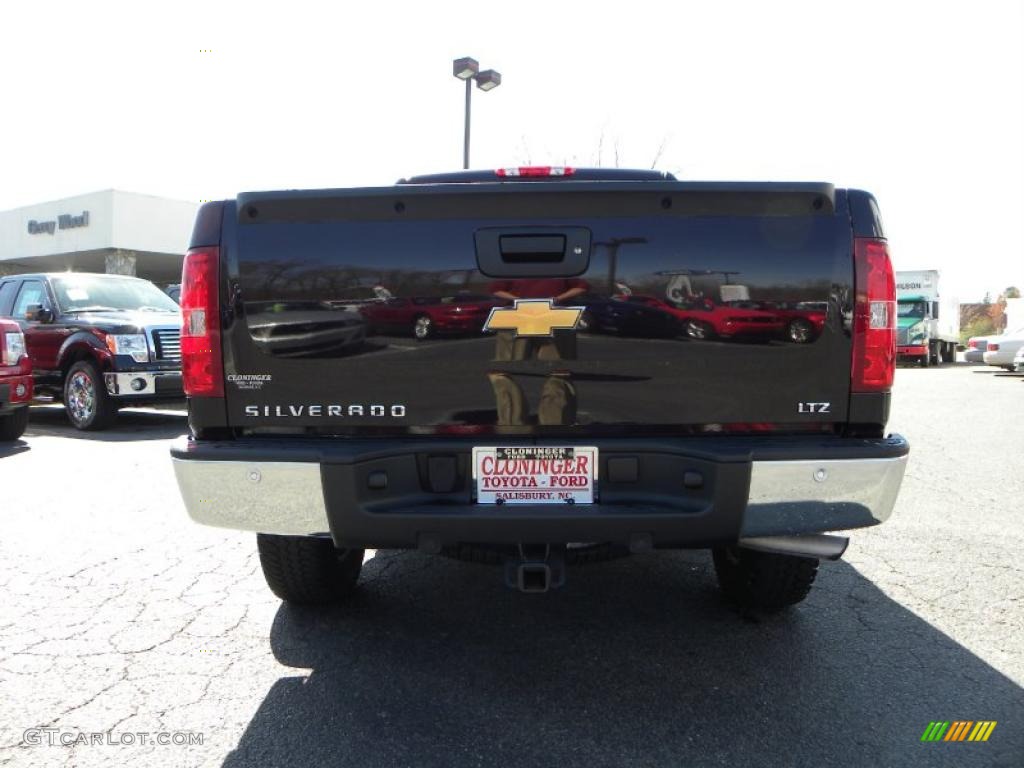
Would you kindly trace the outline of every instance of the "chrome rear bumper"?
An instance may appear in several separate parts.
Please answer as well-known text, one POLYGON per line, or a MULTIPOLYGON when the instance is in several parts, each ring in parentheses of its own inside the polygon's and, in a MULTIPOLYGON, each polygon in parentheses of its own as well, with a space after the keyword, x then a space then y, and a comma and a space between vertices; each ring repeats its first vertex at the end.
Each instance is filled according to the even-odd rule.
POLYGON ((745 537, 780 535, 793 535, 871 526, 886 521, 892 513, 905 470, 908 456, 904 455, 890 458, 863 459, 780 461, 753 461, 748 504, 741 533, 745 537))
MULTIPOLYGON (((471 524, 475 533, 506 524, 497 518, 516 512, 485 510, 478 506, 453 504, 410 508, 406 514, 328 508, 325 489, 327 466, 317 461, 275 461, 264 451, 253 451, 253 461, 239 460, 236 449, 224 460, 216 458, 219 450, 194 450, 184 441, 172 448, 172 462, 186 508, 192 520, 205 525, 283 535, 308 535, 332 533, 331 519, 344 526, 345 515, 355 515, 372 530, 377 519, 392 524, 398 517, 407 522, 414 542, 419 531, 442 527, 456 532, 471 524)), ((908 458, 905 453, 881 458, 852 458, 821 460, 754 460, 751 465, 749 491, 739 530, 732 529, 737 540, 790 537, 871 526, 883 522, 891 516, 908 458)), ((658 525, 665 536, 671 536, 676 521, 693 515, 674 516, 671 511, 652 515, 650 507, 640 507, 634 517, 629 506, 593 504, 591 516, 584 504, 571 511, 573 533, 587 529, 589 519, 603 531, 622 532, 626 537, 650 532, 655 543, 660 539, 658 525)), ((567 511, 546 507, 544 518, 532 518, 542 527, 567 511)), ((736 514, 741 502, 733 502, 730 510, 712 506, 708 514, 736 514)), ((537 510, 520 510, 525 525, 537 510)))
POLYGON ((174 470, 187 511, 195 522, 211 526, 285 535, 302 535, 328 533, 329 529, 319 464, 299 462, 253 462, 184 460, 173 458, 174 470))

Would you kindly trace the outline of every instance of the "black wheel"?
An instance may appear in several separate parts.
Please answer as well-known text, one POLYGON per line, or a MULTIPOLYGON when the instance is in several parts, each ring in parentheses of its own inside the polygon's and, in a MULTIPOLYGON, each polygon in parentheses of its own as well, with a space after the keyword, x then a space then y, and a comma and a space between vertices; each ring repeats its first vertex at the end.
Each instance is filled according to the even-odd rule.
POLYGON ((815 578, 819 563, 818 559, 756 551, 734 546, 717 548, 713 552, 714 564, 720 587, 727 598, 744 609, 766 614, 778 612, 805 599, 815 578))
POLYGON ((21 407, 8 414, 0 416, 0 441, 14 441, 21 437, 27 427, 29 419, 29 411, 28 407, 21 407))
POLYGON ((108 428, 116 418, 117 406, 107 392, 102 376, 96 364, 91 361, 79 361, 72 365, 64 381, 63 398, 65 410, 73 426, 81 430, 100 430, 108 428))
POLYGON ((943 347, 942 343, 936 343, 932 349, 933 353, 933 357, 932 361, 933 365, 939 366, 943 362, 942 347, 943 347))
POLYGON ((813 326, 806 320, 797 318, 791 321, 787 327, 787 336, 790 341, 794 343, 807 343, 812 340, 813 332, 813 326))
POLYGON ((577 326, 577 330, 583 332, 595 332, 595 320, 591 312, 587 310, 584 310, 579 319, 577 326))
POLYGON ((706 340, 714 337, 714 332, 712 327, 706 323, 695 319, 687 319, 684 324, 684 328, 686 335, 695 340, 706 340))
POLYGON ((929 350, 926 354, 919 357, 918 360, 918 366, 926 368, 931 365, 931 355, 929 350))
POLYGON ((257 534, 257 544, 261 565, 267 584, 276 596, 290 603, 303 604, 323 604, 340 601, 354 592, 362 565, 364 549, 337 550, 330 538, 257 534))
POLYGON ((434 327, 432 319, 426 315, 421 315, 415 318, 413 326, 413 335, 418 340, 424 340, 430 338, 434 333, 434 327))

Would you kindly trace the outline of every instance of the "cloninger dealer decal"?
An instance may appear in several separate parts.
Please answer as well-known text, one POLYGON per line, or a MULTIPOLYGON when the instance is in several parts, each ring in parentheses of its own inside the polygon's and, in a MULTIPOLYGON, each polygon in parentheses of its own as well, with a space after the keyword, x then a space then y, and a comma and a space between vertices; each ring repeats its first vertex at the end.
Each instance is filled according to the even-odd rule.
POLYGON ((272 378, 272 374, 228 374, 226 377, 227 381, 235 385, 238 390, 260 390, 265 383, 271 382, 272 378))
POLYGON ((525 446, 521 447, 474 447, 473 452, 473 475, 477 502, 485 504, 526 503, 593 503, 597 471, 597 447, 553 447, 525 446))

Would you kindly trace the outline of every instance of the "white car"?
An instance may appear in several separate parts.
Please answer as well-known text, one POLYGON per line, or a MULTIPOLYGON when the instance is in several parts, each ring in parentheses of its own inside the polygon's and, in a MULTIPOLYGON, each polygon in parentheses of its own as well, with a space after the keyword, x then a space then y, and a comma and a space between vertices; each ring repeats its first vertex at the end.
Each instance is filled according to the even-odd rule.
POLYGON ((1018 349, 1018 350, 1014 358, 1013 365, 1014 371, 1020 373, 1024 373, 1024 345, 1018 349))
POLYGON ((988 338, 987 348, 983 356, 983 360, 986 365, 998 366, 1010 371, 1014 370, 1015 357, 1017 353, 1024 345, 1024 332, 1019 331, 1016 333, 988 338))
POLYGON ((964 357, 964 361, 972 363, 982 363, 985 350, 986 352, 988 339, 995 337, 981 336, 976 337, 971 337, 968 341, 964 357))

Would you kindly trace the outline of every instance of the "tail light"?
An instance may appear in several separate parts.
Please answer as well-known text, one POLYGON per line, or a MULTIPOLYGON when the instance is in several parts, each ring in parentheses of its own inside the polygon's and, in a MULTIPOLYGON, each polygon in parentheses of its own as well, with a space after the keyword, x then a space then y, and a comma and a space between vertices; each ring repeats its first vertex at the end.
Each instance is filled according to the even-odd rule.
POLYGON ((574 175, 576 169, 569 167, 543 166, 522 166, 518 167, 499 168, 495 171, 496 175, 503 178, 512 177, 530 178, 551 177, 564 177, 574 175))
POLYGON ((978 347, 978 343, 975 339, 970 339, 968 342, 968 348, 971 349, 977 349, 978 347))
POLYGON ((213 247, 192 249, 186 254, 183 265, 180 301, 183 317, 181 337, 182 372, 184 392, 189 396, 224 397, 219 307, 219 248, 213 247))
POLYGON ((855 238, 855 300, 853 322, 853 346, 851 376, 851 392, 857 393, 890 391, 893 382, 896 356, 895 333, 896 312, 894 275, 885 239, 855 238))
POLYGON ((987 351, 991 352, 993 351, 997 351, 1000 349, 1000 345, 997 343, 988 343, 986 352, 987 351))

